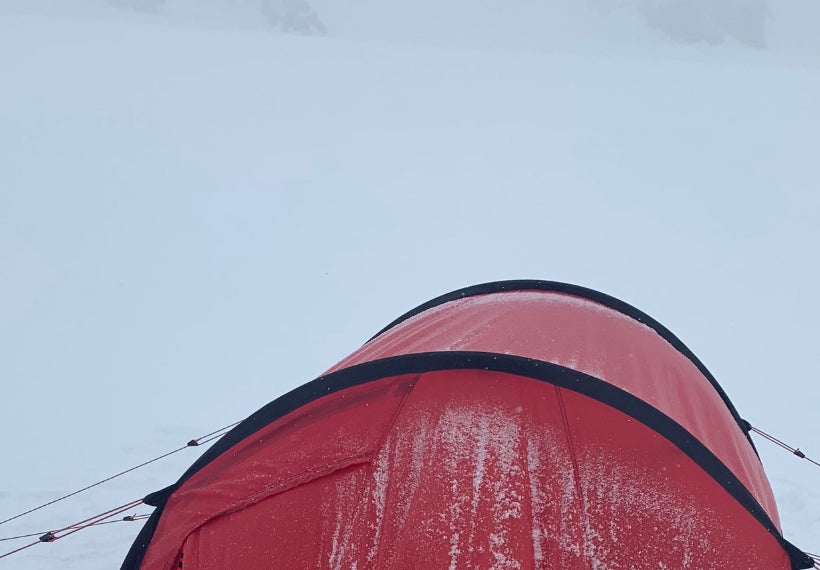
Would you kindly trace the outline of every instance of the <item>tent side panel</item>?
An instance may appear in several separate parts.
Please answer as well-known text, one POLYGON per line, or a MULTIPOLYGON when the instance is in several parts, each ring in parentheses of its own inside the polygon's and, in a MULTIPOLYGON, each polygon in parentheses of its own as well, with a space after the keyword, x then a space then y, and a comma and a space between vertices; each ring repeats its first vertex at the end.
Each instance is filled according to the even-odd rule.
POLYGON ((210 520, 249 507, 267 498, 344 468, 367 462, 378 450, 381 440, 395 416, 397 411, 415 383, 417 374, 394 377, 351 387, 309 403, 279 418, 221 455, 195 474, 170 496, 140 566, 144 570, 166 570, 170 559, 176 556, 181 544, 189 534, 210 520))
POLYGON ((180 553, 186 570, 223 570, 235 568, 246 570, 268 570, 272 568, 339 568, 345 554, 354 547, 361 531, 355 524, 356 516, 370 473, 370 464, 359 464, 313 480, 236 512, 212 520, 189 535, 180 553))

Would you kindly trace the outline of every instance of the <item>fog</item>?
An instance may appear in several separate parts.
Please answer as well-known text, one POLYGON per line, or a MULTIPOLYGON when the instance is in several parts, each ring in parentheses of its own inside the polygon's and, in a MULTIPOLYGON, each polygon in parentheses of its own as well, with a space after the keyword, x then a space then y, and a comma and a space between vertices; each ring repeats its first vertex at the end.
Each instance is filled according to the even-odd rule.
POLYGON ((34 13, 69 16, 116 17, 114 10, 125 10, 158 22, 219 27, 264 28, 286 33, 328 35, 363 40, 401 41, 415 43, 463 45, 493 48, 639 52, 652 40, 662 38, 676 44, 739 45, 784 53, 814 62, 820 59, 820 34, 816 34, 816 24, 820 19, 820 6, 812 0, 515 0, 449 0, 443 3, 432 0, 403 1, 353 0, 343 3, 332 0, 144 0, 78 0, 68 3, 58 0, 6 0, 0 10, 15 13, 34 13))
MULTIPOLYGON (((313 2, 187 1, 3 0, 0 9, 0 426, 5 435, 0 473, 0 520, 174 448, 242 417, 327 369, 400 314, 441 293, 484 281, 517 278, 555 279, 599 289, 645 310, 676 333, 712 371, 744 417, 818 457, 820 448, 814 417, 819 394, 816 379, 816 245, 820 237, 820 105, 816 2, 575 2, 313 2)), ((56 528, 139 497, 173 482, 198 453, 194 449, 0 529, 0 537, 56 528)), ((817 470, 760 441, 758 447, 779 502, 786 538, 815 553, 820 516, 817 470)), ((117 567, 139 526, 99 527, 0 561, 0 567, 89 569, 117 567)))

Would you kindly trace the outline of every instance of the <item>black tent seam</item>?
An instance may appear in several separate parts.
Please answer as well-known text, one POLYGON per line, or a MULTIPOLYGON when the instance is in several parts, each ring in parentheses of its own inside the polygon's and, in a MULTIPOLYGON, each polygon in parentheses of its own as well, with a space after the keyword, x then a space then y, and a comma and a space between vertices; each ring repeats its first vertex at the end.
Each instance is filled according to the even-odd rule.
POLYGON ((139 534, 122 565, 121 570, 138 570, 144 555, 151 540, 168 497, 196 473, 232 447, 279 418, 319 398, 354 386, 395 376, 450 370, 484 370, 505 373, 541 381, 582 394, 620 411, 645 425, 674 444, 717 482, 767 530, 777 539, 788 555, 794 570, 813 567, 810 559, 801 551, 785 540, 762 507, 728 467, 680 424, 635 396, 602 380, 575 370, 550 363, 518 356, 481 352, 464 352, 453 351, 404 355, 371 361, 340 370, 314 380, 291 391, 260 409, 230 431, 200 457, 182 476, 176 484, 162 492, 156 509, 139 534))
POLYGON ((747 439, 757 455, 757 450, 746 427, 747 423, 741 418, 734 405, 716 379, 707 368, 682 341, 661 323, 632 305, 599 291, 576 285, 561 282, 538 280, 508 280, 485 283, 464 288, 442 295, 422 304, 400 316, 382 329, 366 342, 370 342, 397 325, 423 312, 446 303, 465 298, 502 292, 527 291, 538 291, 562 293, 586 299, 619 312, 651 328, 679 352, 689 359, 707 379, 714 388, 729 409, 733 417, 740 427, 744 429, 747 439))

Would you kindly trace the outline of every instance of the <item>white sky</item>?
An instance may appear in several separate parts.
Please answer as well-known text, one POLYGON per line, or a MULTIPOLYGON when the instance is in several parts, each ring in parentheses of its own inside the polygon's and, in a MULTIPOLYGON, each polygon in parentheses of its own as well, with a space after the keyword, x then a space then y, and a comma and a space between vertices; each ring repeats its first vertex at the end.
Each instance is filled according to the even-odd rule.
MULTIPOLYGON (((730 43, 720 47, 674 46, 652 33, 607 55, 606 41, 566 37, 560 49, 504 44, 501 32, 480 50, 464 37, 448 46, 409 33, 402 43, 374 39, 352 25, 334 38, 331 13, 324 14, 331 36, 323 38, 282 37, 249 26, 185 25, 85 5, 84 19, 56 17, 45 3, 37 15, 22 15, 12 1, 0 15, 0 427, 5 434, 0 482, 0 519, 228 425, 330 367, 398 315, 436 295, 481 281, 518 278, 552 279, 592 287, 632 303, 669 327, 707 364, 745 418, 818 456, 816 363, 817 281, 820 68, 810 62, 816 53, 789 48, 754 51, 730 43)), ((808 551, 817 551, 820 503, 818 472, 759 443, 780 503, 787 537, 808 551)), ((121 560, 137 527, 35 547, 0 567, 110 568, 121 560)), ((12 528, 0 527, 0 537, 69 523, 172 483, 194 456, 188 456, 12 528)), ((794 16, 783 12, 775 37, 794 16)))

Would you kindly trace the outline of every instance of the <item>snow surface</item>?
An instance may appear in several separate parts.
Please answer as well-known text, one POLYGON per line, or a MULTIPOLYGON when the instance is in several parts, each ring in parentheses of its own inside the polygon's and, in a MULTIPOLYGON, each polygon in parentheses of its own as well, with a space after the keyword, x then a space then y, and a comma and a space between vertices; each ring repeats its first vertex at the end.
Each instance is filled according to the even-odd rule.
MULTIPOLYGON (((745 48, 737 43, 674 45, 627 9, 607 19, 582 11, 544 22, 484 6, 469 18, 440 18, 440 27, 425 27, 424 4, 379 11, 363 1, 350 11, 313 1, 329 35, 309 38, 276 35, 255 15, 208 2, 210 13, 185 11, 178 2, 170 14, 128 11, 103 3, 6 0, 0 5, 0 426, 5 435, 0 473, 0 520, 176 447, 235 420, 320 373, 405 310, 449 290, 484 281, 511 278, 557 279, 592 287, 631 302, 669 327, 708 365, 745 418, 818 457, 816 360, 816 253, 820 180, 820 51, 817 2, 769 2, 768 50, 745 48)), ((0 526, 0 538, 61 527, 166 486, 195 459, 190 450, 27 518, 0 526)), ((775 490, 786 536, 807 551, 819 551, 820 471, 761 441, 758 446, 775 490)), ((117 568, 139 524, 101 526, 0 561, 0 568, 117 568)))

